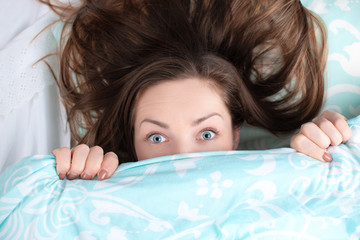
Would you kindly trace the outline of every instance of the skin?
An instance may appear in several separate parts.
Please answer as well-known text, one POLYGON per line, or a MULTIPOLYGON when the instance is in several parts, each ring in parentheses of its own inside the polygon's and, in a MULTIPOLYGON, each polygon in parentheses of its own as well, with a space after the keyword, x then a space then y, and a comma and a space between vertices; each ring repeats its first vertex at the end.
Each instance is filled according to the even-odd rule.
MULTIPOLYGON (((151 87, 143 92, 138 101, 135 116, 135 125, 134 142, 136 154, 139 160, 181 153, 232 150, 236 149, 240 139, 240 128, 232 126, 230 114, 221 95, 221 91, 207 80, 193 78, 166 82, 151 87)), ((331 145, 336 146, 349 140, 351 136, 351 131, 344 116, 335 112, 325 111, 311 122, 303 124, 298 133, 293 136, 290 143, 291 147, 300 152, 323 162, 331 162, 332 158, 326 149, 331 145)), ((84 179, 92 179, 97 175, 100 180, 108 178, 114 173, 118 166, 118 159, 115 153, 111 152, 105 154, 100 146, 91 147, 81 144, 71 150, 65 147, 57 149, 52 152, 55 156, 57 165, 56 169, 60 179, 68 178, 70 180, 80 177, 84 179)))
MULTIPOLYGON (((233 150, 237 148, 240 138, 240 126, 233 127, 230 113, 224 101, 221 90, 216 87, 211 80, 192 78, 167 81, 146 89, 139 98, 136 107, 134 129, 134 145, 138 160, 142 160, 167 155, 196 152, 219 151, 233 150)), ((56 158, 57 172, 61 180, 66 177, 71 180, 80 177, 84 179, 92 179, 97 175, 100 180, 109 178, 118 166, 118 157, 112 152, 104 154, 103 150, 98 146, 90 148, 82 143, 71 150, 65 147, 52 151, 56 158)))
POLYGON ((332 161, 331 155, 328 153, 327 148, 330 146, 336 146, 342 143, 346 143, 350 139, 351 135, 351 130, 347 123, 346 118, 342 115, 338 113, 330 111, 324 111, 321 115, 317 117, 311 122, 306 123, 301 126, 299 133, 293 136, 289 145, 296 150, 318 160, 328 162, 332 161))
POLYGON ((169 81, 152 87, 143 93, 139 100, 136 111, 134 141, 137 158, 141 160, 167 155, 182 153, 217 151, 229 150, 236 149, 239 142, 240 134, 239 128, 235 129, 233 127, 230 113, 221 95, 221 91, 207 80, 191 79, 169 81))

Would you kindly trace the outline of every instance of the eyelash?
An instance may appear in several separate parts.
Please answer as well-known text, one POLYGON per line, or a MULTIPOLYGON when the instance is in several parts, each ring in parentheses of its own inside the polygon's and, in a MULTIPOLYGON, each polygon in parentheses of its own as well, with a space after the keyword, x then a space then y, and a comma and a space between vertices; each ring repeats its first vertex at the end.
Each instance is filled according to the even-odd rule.
MULTIPOLYGON (((214 138, 209 140, 197 139, 197 140, 202 142, 206 141, 210 141, 215 139, 219 134, 220 133, 217 129, 213 128, 205 128, 205 129, 200 130, 198 135, 205 131, 211 131, 215 134, 214 138)), ((146 135, 144 140, 146 141, 150 141, 151 143, 150 138, 151 136, 157 134, 161 135, 165 138, 167 139, 168 138, 161 133, 157 132, 151 132, 146 135)))
POLYGON ((203 141, 207 142, 205 141, 211 141, 215 139, 216 139, 220 132, 216 129, 214 128, 209 128, 211 127, 203 129, 198 133, 200 134, 205 131, 212 131, 215 135, 213 139, 208 140, 198 139, 198 141, 205 142, 203 141))
POLYGON ((163 137, 167 139, 166 135, 165 137, 164 134, 157 132, 151 132, 147 134, 144 139, 146 141, 150 141, 151 143, 150 138, 153 134, 154 135, 158 134, 163 136, 163 137))

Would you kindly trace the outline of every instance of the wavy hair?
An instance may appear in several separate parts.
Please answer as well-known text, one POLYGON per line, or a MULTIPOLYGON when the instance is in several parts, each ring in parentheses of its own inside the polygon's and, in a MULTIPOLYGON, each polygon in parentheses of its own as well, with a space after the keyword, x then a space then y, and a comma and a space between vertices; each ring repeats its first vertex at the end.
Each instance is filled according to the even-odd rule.
POLYGON ((303 7, 299 0, 170 0, 85 0, 78 6, 60 6, 44 0, 40 0, 48 5, 59 14, 64 22, 60 52, 60 73, 57 80, 66 110, 74 144, 85 143, 91 146, 100 145, 105 151, 128 152, 131 157, 123 161, 135 161, 133 142, 133 130, 132 115, 136 106, 136 96, 148 87, 161 81, 177 79, 184 77, 198 77, 212 80, 224 90, 224 95, 235 126, 245 121, 275 133, 280 133, 294 130, 317 115, 322 105, 324 93, 324 72, 326 60, 326 33, 322 22, 310 11, 303 7))

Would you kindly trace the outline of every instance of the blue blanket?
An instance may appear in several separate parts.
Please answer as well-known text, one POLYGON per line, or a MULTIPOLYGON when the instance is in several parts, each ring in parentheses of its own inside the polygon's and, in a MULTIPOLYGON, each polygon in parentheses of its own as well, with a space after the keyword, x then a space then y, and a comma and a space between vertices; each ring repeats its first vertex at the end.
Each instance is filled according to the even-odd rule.
POLYGON ((169 156, 151 159, 139 162, 122 164, 111 179, 104 181, 60 180, 56 174, 54 157, 50 155, 30 157, 7 169, 0 177, 0 239, 194 239, 360 239, 360 117, 348 121, 352 127, 353 135, 350 141, 339 146, 330 148, 333 159, 333 163, 322 163, 287 148, 264 151, 248 151, 214 152, 169 156))

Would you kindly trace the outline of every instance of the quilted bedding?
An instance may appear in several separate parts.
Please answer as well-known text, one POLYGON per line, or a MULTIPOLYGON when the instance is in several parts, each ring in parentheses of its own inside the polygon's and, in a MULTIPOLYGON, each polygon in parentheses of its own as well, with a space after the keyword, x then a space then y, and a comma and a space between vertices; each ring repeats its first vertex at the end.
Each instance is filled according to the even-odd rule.
POLYGON ((39 155, 26 158, 6 170, 0 177, 0 239, 206 239, 349 239, 354 240, 360 238, 360 117, 349 120, 353 133, 352 138, 345 144, 329 148, 333 158, 333 163, 325 163, 314 160, 289 148, 283 148, 264 151, 240 151, 199 153, 161 157, 133 163, 121 164, 113 177, 105 181, 93 180, 60 180, 56 174, 54 157, 50 155, 39 155))

